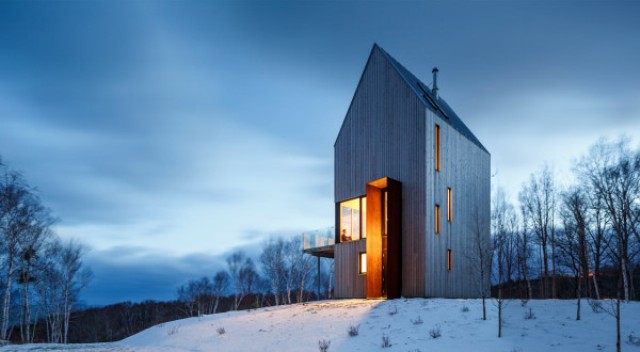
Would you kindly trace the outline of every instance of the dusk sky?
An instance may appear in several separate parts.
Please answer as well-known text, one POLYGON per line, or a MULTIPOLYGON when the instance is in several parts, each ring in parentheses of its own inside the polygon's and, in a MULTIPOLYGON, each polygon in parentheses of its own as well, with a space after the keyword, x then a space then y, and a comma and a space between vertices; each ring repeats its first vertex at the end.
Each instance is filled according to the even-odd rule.
POLYGON ((81 296, 86 304, 106 304, 127 300, 174 299, 176 287, 191 278, 214 275, 232 249, 243 248, 253 255, 270 236, 290 236, 333 225, 333 144, 373 44, 376 42, 425 83, 431 82, 431 67, 439 66, 439 92, 492 154, 492 185, 504 187, 514 201, 524 180, 547 164, 554 168, 560 184, 569 184, 571 164, 602 136, 614 139, 625 133, 637 147, 640 134, 640 2, 636 1, 374 1, 0 1, 0 155, 5 163, 22 173, 59 220, 54 229, 62 238, 77 238, 91 249, 85 261, 94 270, 94 280, 81 296))

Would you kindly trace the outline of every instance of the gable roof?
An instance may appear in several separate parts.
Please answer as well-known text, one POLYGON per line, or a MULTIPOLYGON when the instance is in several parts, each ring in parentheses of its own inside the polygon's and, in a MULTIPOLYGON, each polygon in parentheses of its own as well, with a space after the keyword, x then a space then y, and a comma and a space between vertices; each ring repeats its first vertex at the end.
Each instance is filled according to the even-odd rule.
POLYGON ((440 117, 460 133, 487 153, 489 153, 479 140, 475 136, 446 102, 442 97, 435 97, 431 89, 417 78, 409 71, 378 45, 374 44, 372 51, 379 50, 390 63, 403 79, 411 88, 425 106, 434 113, 440 117))

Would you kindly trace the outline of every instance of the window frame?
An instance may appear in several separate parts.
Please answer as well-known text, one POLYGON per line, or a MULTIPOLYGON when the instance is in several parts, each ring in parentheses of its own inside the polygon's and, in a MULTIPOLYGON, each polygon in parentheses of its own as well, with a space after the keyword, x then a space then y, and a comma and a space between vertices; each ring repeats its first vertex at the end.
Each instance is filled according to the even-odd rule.
POLYGON ((367 256, 366 252, 359 252, 358 255, 358 273, 361 275, 366 275, 367 271, 367 266, 366 264, 367 256))
MULTIPOLYGON (((366 195, 362 195, 337 202, 338 222, 337 243, 344 243, 366 239, 366 195), (358 238, 354 238, 353 223, 353 214, 351 214, 351 227, 348 234, 351 238, 351 241, 342 241, 343 220, 342 209, 343 208, 342 204, 345 203, 350 202, 355 200, 359 201, 358 202, 358 209, 359 213, 358 218, 358 238), (363 203, 365 208, 363 210, 363 203)), ((350 208, 352 211, 356 208, 350 208)))

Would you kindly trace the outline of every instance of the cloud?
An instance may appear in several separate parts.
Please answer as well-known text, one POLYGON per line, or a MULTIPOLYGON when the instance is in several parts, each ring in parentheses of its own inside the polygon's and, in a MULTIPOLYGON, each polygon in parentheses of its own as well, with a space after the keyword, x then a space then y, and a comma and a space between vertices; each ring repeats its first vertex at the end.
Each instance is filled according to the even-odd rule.
MULTIPOLYGON (((193 279, 198 279, 204 276, 212 278, 216 272, 227 268, 226 259, 232 252, 228 251, 216 255, 206 252, 194 252, 183 255, 179 255, 167 250, 161 251, 146 247, 120 246, 101 250, 94 250, 90 252, 85 261, 85 265, 91 268, 94 274, 91 282, 81 293, 80 300, 82 304, 91 306, 104 305, 127 301, 138 302, 146 300, 156 300, 163 301, 176 299, 176 292, 178 287, 193 279)), ((260 245, 253 244, 236 248, 231 251, 241 250, 248 256, 256 260, 260 252, 260 245)), ((260 234, 262 238, 269 235, 260 234)))

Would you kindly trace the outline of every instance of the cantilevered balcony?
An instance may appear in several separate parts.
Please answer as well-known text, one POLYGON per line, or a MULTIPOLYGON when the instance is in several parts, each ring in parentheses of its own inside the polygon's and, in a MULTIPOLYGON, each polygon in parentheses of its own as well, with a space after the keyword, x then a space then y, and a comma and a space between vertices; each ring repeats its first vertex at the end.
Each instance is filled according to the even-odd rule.
POLYGON ((334 258, 335 231, 335 227, 328 227, 303 233, 303 252, 318 257, 334 258))

